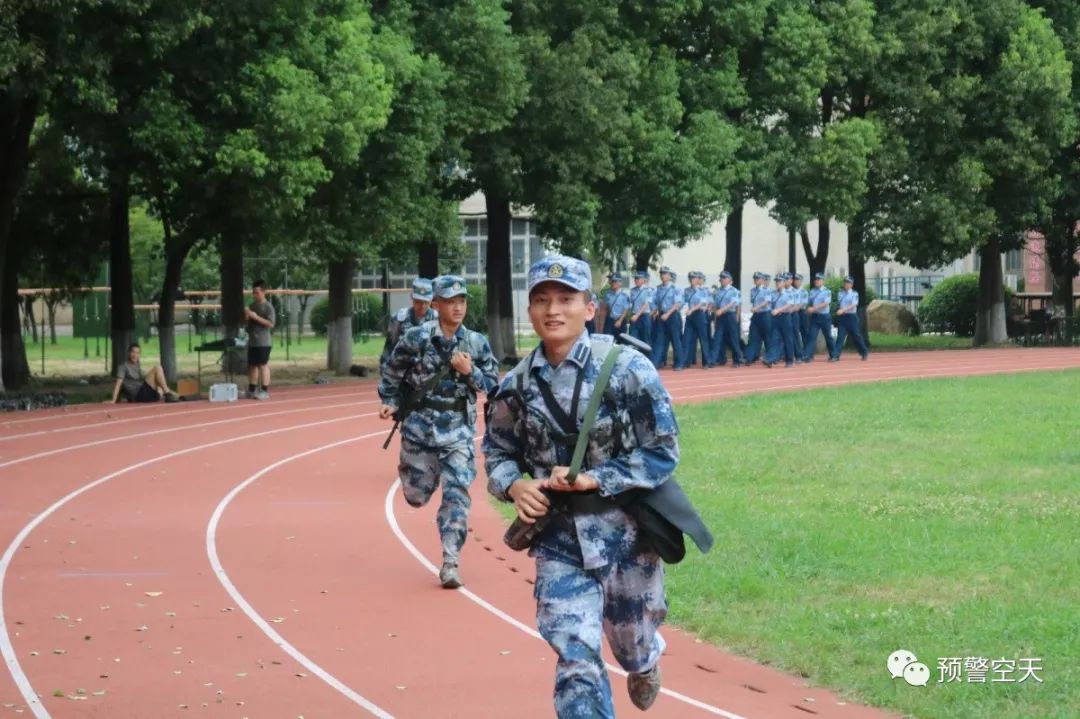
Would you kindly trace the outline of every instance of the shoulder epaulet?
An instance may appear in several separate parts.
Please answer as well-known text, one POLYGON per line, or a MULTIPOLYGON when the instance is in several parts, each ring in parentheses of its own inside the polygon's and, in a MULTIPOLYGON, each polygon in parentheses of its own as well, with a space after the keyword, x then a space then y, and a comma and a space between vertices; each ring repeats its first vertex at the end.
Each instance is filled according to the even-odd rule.
MULTIPOLYGON (((512 378, 512 389, 519 394, 522 401, 525 390, 528 386, 529 378, 529 372, 534 354, 540 350, 537 346, 508 373, 512 378)), ((610 351, 615 345, 614 337, 609 335, 595 334, 590 337, 590 342, 587 348, 583 345, 579 346, 576 351, 591 353, 591 357, 597 361, 602 363, 610 351)), ((579 360, 584 361, 584 356, 579 360)))
POLYGON ((405 322, 408 316, 409 308, 405 307, 398 310, 395 316, 396 321, 401 322, 405 322))

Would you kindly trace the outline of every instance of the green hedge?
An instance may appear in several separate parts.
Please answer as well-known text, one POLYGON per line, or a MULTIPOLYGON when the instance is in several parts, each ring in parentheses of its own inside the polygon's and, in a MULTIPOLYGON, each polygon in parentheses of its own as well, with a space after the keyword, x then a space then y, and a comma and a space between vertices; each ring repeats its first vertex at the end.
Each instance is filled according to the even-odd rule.
MULTIPOLYGON (((383 310, 382 295, 375 293, 354 295, 353 334, 379 334, 385 331, 386 321, 383 310)), ((309 323, 314 333, 320 336, 326 336, 329 317, 329 298, 323 297, 316 301, 309 311, 309 323)))
MULTIPOLYGON (((924 332, 950 332, 960 337, 973 337, 976 322, 979 280, 977 274, 962 274, 946 278, 932 289, 922 300, 918 307, 918 319, 924 332)), ((1011 306, 1013 292, 1007 285, 1004 289, 1006 305, 1011 306)))

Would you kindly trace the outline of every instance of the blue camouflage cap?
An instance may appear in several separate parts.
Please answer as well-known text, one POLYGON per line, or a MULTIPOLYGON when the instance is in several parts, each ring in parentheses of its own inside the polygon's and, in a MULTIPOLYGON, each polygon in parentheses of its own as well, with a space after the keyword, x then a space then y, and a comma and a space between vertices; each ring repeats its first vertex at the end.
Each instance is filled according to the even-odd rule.
POLYGON ((764 275, 759 271, 755 271, 753 274, 753 279, 762 279, 764 275))
POLYGON ((677 273, 673 269, 668 266, 662 266, 659 271, 659 273, 662 277, 665 274, 671 275, 674 279, 677 273))
POLYGON ((804 279, 802 274, 798 273, 795 273, 791 275, 791 279, 800 281, 804 279))
POLYGON ((774 280, 777 282, 781 282, 785 279, 785 273, 781 272, 777 272, 774 276, 774 280))
POLYGON ((813 279, 818 280, 823 280, 826 278, 825 277, 824 273, 819 272, 814 274, 813 279))
POLYGON ((454 275, 444 275, 436 278, 433 282, 434 296, 440 299, 448 299, 459 296, 467 296, 466 284, 464 278, 454 275))
POLYGON ((433 281, 425 278, 418 278, 413 281, 412 286, 411 299, 427 302, 431 302, 433 298, 433 281))
POLYGON ((854 284, 855 280, 853 276, 849 275, 848 275, 844 277, 844 282, 847 283, 854 284))
POLYGON ((720 273, 720 279, 725 279, 723 278, 732 279, 732 275, 730 271, 725 270, 720 273))
POLYGON ((608 275, 608 282, 623 282, 624 278, 622 274, 618 272, 613 272, 608 275))
POLYGON ((528 275, 528 287, 529 293, 538 285, 544 282, 555 282, 579 291, 592 291, 592 279, 591 270, 588 264, 582 260, 560 255, 551 255, 534 263, 530 268, 528 275))
POLYGON ((633 274, 635 279, 643 279, 647 280, 650 279, 650 275, 648 271, 638 271, 633 274))

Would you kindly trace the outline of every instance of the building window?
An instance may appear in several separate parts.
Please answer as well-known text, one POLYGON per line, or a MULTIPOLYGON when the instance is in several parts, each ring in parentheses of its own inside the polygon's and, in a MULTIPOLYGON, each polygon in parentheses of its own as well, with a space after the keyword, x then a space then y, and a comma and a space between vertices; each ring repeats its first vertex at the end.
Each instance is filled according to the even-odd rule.
POLYGON ((1009 250, 1005 256, 1005 270, 1008 272, 1020 272, 1023 268, 1023 259, 1022 261, 1023 250, 1009 250))

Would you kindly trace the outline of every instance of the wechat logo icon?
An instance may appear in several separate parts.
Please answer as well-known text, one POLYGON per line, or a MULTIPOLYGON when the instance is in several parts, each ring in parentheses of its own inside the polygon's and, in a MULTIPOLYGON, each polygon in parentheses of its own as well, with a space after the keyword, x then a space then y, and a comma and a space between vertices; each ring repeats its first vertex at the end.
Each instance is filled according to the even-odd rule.
POLYGON ((914 653, 901 649, 890 654, 887 660, 887 669, 893 679, 902 677, 910 686, 924 686, 928 683, 930 674, 928 666, 918 661, 914 653))

